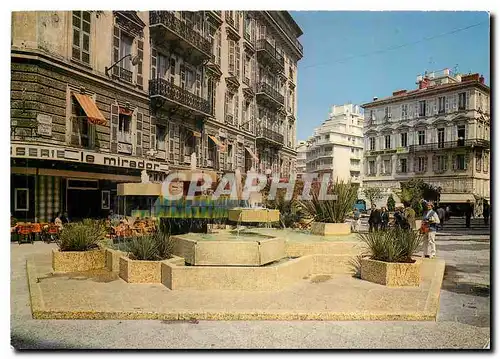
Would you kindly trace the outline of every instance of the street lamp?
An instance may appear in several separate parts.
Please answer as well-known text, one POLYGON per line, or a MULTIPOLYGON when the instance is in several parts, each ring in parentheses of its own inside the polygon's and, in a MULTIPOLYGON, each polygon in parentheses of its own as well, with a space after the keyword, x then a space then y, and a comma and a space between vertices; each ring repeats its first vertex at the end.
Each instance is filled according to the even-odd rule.
POLYGON ((138 55, 127 54, 117 61, 112 65, 108 68, 109 67, 105 67, 105 72, 106 76, 110 76, 108 72, 119 63, 125 59, 125 58, 130 57, 132 66, 136 66, 140 61, 140 59, 138 55))

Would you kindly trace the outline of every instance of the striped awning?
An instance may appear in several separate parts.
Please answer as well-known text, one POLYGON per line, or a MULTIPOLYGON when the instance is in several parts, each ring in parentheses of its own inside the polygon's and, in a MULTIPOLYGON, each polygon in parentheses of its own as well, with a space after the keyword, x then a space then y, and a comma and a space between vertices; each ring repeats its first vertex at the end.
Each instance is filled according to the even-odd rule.
POLYGON ((469 193, 443 193, 441 194, 440 195, 440 203, 466 203, 468 199, 471 203, 475 203, 475 198, 473 194, 469 193))
POLYGON ((247 151, 256 162, 260 161, 259 160, 258 156, 253 152, 251 148, 247 147, 244 148, 247 150, 247 151))
POLYGON ((215 136, 211 135, 208 135, 208 136, 218 147, 220 151, 220 152, 224 153, 226 152, 226 148, 225 144, 218 140, 215 136))
POLYGON ((73 93, 78 102, 83 109, 87 116, 89 122, 94 124, 103 126, 107 124, 106 120, 91 97, 83 94, 73 93))

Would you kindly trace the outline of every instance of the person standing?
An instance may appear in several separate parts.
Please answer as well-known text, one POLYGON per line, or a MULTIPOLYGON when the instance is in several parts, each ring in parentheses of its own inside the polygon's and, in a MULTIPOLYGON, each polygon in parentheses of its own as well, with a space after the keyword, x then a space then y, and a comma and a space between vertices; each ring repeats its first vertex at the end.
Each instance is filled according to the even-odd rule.
POLYGON ((57 216, 54 220, 54 224, 60 229, 58 230, 62 230, 63 228, 63 223, 61 218, 62 216, 60 212, 59 212, 57 216))
POLYGON ((358 208, 356 207, 355 206, 353 213, 354 222, 353 223, 353 231, 355 232, 359 232, 359 230, 361 222, 361 214, 358 208))
POLYGON ((483 214, 484 224, 487 226, 489 224, 490 210, 490 206, 487 200, 486 202, 486 199, 483 205, 483 214))
POLYGON ((437 213, 433 209, 432 203, 428 202, 426 206, 427 206, 427 210, 423 217, 423 225, 427 232, 424 235, 424 241, 423 246, 424 258, 434 258, 436 255, 436 249, 435 242, 437 227, 440 221, 437 213))
POLYGON ((470 228, 472 213, 473 215, 473 207, 469 199, 467 201, 465 209, 466 227, 466 228, 470 228))
POLYGON ((446 216, 446 212, 444 208, 441 206, 437 209, 437 213, 440 221, 440 226, 439 226, 442 231, 444 224, 446 216))
POLYGON ((69 223, 68 213, 65 211, 63 215, 61 216, 61 220, 63 224, 65 224, 69 223))
POLYGON ((369 224, 369 232, 378 231, 380 222, 381 221, 380 212, 376 207, 375 205, 374 205, 371 210, 368 222, 369 224))
POLYGON ((449 205, 447 206, 446 207, 445 212, 446 216, 445 214, 445 220, 448 221, 450 220, 451 214, 451 210, 449 205))
POLYGON ((380 229, 382 230, 386 230, 388 225, 389 219, 389 214, 384 206, 381 208, 380 219, 380 229))

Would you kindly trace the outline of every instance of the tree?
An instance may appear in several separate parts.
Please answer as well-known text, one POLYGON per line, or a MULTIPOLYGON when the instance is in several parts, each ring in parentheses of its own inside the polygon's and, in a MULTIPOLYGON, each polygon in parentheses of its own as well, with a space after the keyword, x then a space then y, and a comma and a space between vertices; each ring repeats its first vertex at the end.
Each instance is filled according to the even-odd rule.
POLYGON ((387 200, 387 207, 388 211, 392 211, 391 212, 395 210, 395 203, 396 205, 394 198, 392 194, 391 194, 387 200))
POLYGON ((376 201, 382 199, 382 192, 380 188, 378 187, 367 187, 363 189, 363 194, 370 202, 372 208, 374 206, 376 201))
POLYGON ((423 200, 435 202, 439 200, 441 189, 442 188, 433 186, 425 182, 421 179, 412 179, 400 183, 401 189, 397 194, 405 206, 411 206, 415 211, 418 216, 423 212, 422 201, 423 200))

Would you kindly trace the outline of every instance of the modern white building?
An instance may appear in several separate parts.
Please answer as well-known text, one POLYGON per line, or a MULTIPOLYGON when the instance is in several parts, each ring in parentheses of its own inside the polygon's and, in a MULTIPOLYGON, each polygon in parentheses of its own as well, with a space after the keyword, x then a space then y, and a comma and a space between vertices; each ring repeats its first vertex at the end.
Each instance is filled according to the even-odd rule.
POLYGON ((303 175, 301 174, 306 173, 306 155, 308 147, 308 143, 304 140, 299 140, 296 149, 297 154, 295 170, 298 175, 303 175))
POLYGON ((363 153, 363 114, 360 106, 351 104, 344 104, 346 105, 333 106, 327 120, 319 127, 314 130, 313 136, 308 139, 308 145, 306 153, 306 172, 311 173, 332 173, 333 178, 346 181, 351 180, 351 182, 361 184, 361 177, 363 153))
POLYGON ((481 198, 490 199, 490 88, 484 84, 484 78, 478 74, 463 75, 451 73, 449 69, 417 76, 417 89, 396 91, 389 97, 378 99, 363 105, 365 112, 365 141, 363 186, 387 189, 384 201, 391 192, 400 187, 400 182, 413 178, 420 178, 428 183, 441 188, 441 203, 458 204, 469 200, 473 203, 481 198))

